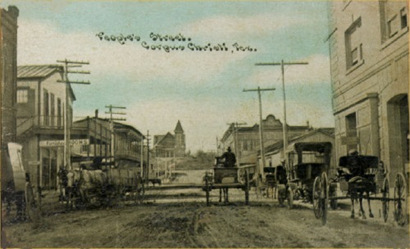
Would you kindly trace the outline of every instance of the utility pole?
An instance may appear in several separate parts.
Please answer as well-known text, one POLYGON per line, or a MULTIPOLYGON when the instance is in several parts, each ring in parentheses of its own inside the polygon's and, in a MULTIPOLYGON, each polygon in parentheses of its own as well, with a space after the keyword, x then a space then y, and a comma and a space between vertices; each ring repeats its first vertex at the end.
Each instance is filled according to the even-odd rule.
POLYGON ((149 130, 147 130, 146 141, 147 139, 147 162, 146 169, 144 173, 145 173, 145 178, 148 182, 149 178, 149 177, 150 159, 149 161, 150 157, 150 153, 149 149, 150 151, 149 145, 151 138, 150 140, 149 130))
POLYGON ((283 100, 284 115, 283 134, 283 148, 282 155, 286 163, 286 166, 288 160, 285 155, 285 151, 287 147, 288 143, 287 137, 287 133, 286 108, 286 99, 285 88, 284 67, 286 65, 290 65, 288 66, 295 65, 308 65, 308 62, 284 62, 284 60, 281 60, 281 62, 263 63, 257 63, 254 65, 259 66, 281 66, 282 80, 283 100))
POLYGON ((144 153, 144 149, 143 151, 144 143, 144 137, 142 137, 141 140, 141 155, 140 170, 140 175, 142 179, 143 176, 143 169, 144 153))
POLYGON ((219 151, 219 140, 217 135, 216 138, 216 154, 219 155, 220 154, 219 151))
POLYGON ((121 121, 126 121, 126 119, 124 118, 113 118, 113 115, 126 115, 126 113, 122 112, 113 112, 113 109, 126 109, 126 107, 109 105, 104 107, 107 108, 108 108, 108 112, 105 112, 105 114, 110 114, 110 119, 109 117, 110 122, 111 140, 111 144, 110 148, 111 152, 111 162, 114 166, 115 160, 115 148, 114 125, 114 120, 121 121))
POLYGON ((261 89, 258 85, 258 88, 256 89, 244 89, 243 92, 252 92, 256 91, 258 92, 259 104, 259 129, 260 145, 262 164, 260 168, 259 166, 258 173, 263 176, 261 177, 264 178, 264 176, 262 173, 264 168, 266 164, 265 161, 264 144, 263 133, 262 114, 262 109, 261 92, 264 91, 273 91, 277 89, 273 88, 265 88, 261 89))
POLYGON ((63 63, 64 69, 63 76, 63 80, 57 80, 58 83, 65 83, 65 100, 64 123, 64 167, 68 167, 69 170, 72 170, 71 159, 71 151, 70 142, 71 130, 72 114, 70 111, 69 105, 71 105, 69 98, 69 92, 71 88, 71 84, 90 84, 90 81, 70 81, 68 77, 68 73, 75 74, 90 74, 90 71, 71 71, 70 68, 81 67, 89 64, 89 62, 79 61, 73 61, 65 59, 63 60, 57 60, 58 63, 63 63), (67 114, 70 112, 71 113, 71 117, 67 114))
POLYGON ((238 168, 240 165, 240 158, 238 146, 238 136, 239 126, 242 125, 246 125, 246 123, 244 122, 240 123, 236 122, 231 122, 233 123, 228 123, 228 125, 233 126, 234 145, 235 149, 235 155, 237 156, 236 165, 238 168))

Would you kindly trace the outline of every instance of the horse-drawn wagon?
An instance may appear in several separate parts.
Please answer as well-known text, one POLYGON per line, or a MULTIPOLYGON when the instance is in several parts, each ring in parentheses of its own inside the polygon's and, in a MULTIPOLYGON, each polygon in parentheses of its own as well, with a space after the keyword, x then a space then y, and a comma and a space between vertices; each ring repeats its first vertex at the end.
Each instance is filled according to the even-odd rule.
POLYGON ((222 201, 222 196, 224 196, 224 201, 227 202, 229 201, 228 193, 230 189, 242 189, 245 193, 245 203, 248 204, 249 202, 249 196, 250 182, 249 171, 256 166, 250 165, 239 167, 225 167, 225 165, 222 158, 216 156, 216 162, 212 172, 206 172, 204 179, 204 185, 203 189, 206 193, 206 202, 208 206, 210 203, 210 192, 214 189, 219 189, 220 191, 219 200, 222 201))
POLYGON ((360 204, 359 215, 366 218, 361 201, 365 198, 368 202, 369 212, 369 216, 373 217, 370 204, 370 200, 378 200, 382 201, 382 212, 384 221, 388 220, 389 202, 394 202, 394 219, 399 225, 403 225, 408 222, 407 197, 407 180, 401 172, 396 175, 394 187, 393 198, 390 198, 390 190, 389 175, 385 176, 381 190, 381 196, 376 196, 377 192, 376 174, 379 163, 379 159, 375 156, 355 155, 344 156, 339 159, 339 165, 338 174, 334 181, 330 182, 325 171, 315 178, 313 189, 313 208, 316 218, 321 219, 323 224, 326 224, 327 220, 328 205, 330 200, 330 205, 333 209, 337 200, 351 198, 351 217, 354 218, 354 200, 358 199, 360 204), (347 184, 347 192, 346 196, 337 196, 331 193, 329 186, 336 181, 345 181, 347 184))
POLYGON ((144 183, 137 168, 131 168, 127 169, 115 168, 110 166, 102 167, 101 160, 95 160, 90 164, 82 164, 80 168, 68 172, 69 179, 68 190, 67 192, 69 205, 77 207, 91 205, 112 205, 129 197, 136 202, 139 199, 141 199, 144 193, 144 183))

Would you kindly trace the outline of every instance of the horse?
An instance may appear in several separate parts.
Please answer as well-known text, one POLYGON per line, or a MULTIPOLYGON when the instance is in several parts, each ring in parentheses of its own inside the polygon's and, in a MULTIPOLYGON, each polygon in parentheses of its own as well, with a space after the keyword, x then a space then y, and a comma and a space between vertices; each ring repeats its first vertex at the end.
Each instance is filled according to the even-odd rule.
POLYGON ((360 207, 359 210, 359 218, 361 215, 363 219, 366 219, 365 210, 364 212, 363 205, 363 198, 366 198, 368 202, 369 213, 369 217, 372 218, 374 217, 371 207, 370 202, 370 198, 371 186, 373 185, 371 181, 362 176, 353 176, 348 182, 348 195, 350 196, 351 200, 351 218, 355 218, 355 213, 354 202, 360 201, 359 202, 360 207))
POLYGON ((359 209, 359 216, 362 216, 363 219, 367 219, 363 207, 363 198, 366 198, 368 202, 369 213, 369 217, 373 218, 374 216, 371 209, 370 200, 370 192, 376 193, 376 184, 374 180, 374 174, 369 174, 365 172, 372 169, 371 165, 375 163, 371 161, 374 158, 367 156, 349 156, 344 159, 347 163, 343 164, 343 167, 338 171, 338 175, 345 178, 345 179, 348 184, 348 191, 347 193, 351 200, 351 218, 355 218, 354 206, 354 202, 359 201, 360 208, 359 209))

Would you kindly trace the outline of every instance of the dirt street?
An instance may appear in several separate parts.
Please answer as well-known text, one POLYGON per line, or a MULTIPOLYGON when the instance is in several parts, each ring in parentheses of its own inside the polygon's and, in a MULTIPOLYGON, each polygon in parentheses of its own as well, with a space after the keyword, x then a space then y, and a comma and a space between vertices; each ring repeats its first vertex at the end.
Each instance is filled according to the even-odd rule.
POLYGON ((350 219, 349 205, 342 205, 342 209, 329 212, 328 224, 324 226, 316 219, 310 206, 297 201, 292 209, 280 206, 276 200, 261 197, 257 198, 252 190, 249 207, 244 204, 244 192, 240 190, 230 190, 230 204, 218 203, 218 191, 212 191, 212 205, 206 206, 204 193, 201 189, 176 191, 148 191, 146 200, 143 204, 125 203, 110 209, 102 208, 64 212, 51 212, 43 218, 40 226, 34 229, 32 223, 4 224, 3 229, 3 245, 10 247, 403 247, 410 247, 408 229, 394 224, 391 217, 389 222, 384 223, 378 214, 378 208, 374 208, 376 218, 364 220, 360 218, 350 219))

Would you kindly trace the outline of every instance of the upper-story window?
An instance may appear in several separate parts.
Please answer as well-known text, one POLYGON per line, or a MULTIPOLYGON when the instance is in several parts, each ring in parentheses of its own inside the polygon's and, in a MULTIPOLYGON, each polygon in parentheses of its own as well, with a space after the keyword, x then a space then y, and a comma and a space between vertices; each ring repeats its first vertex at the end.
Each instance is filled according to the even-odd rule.
POLYGON ((59 98, 57 98, 57 126, 60 126, 58 127, 62 126, 62 106, 61 99, 59 98))
POLYGON ((347 70, 359 64, 363 61, 363 54, 361 36, 360 32, 361 22, 361 18, 359 17, 345 32, 345 36, 346 58, 346 66, 347 70))
POLYGON ((407 13, 407 9, 408 8, 404 7, 400 10, 400 21, 401 29, 403 29, 407 27, 408 26, 407 15, 408 17, 407 13))
POLYGON ((44 89, 43 94, 43 110, 44 125, 49 125, 49 95, 48 91, 44 89))
POLYGON ((380 8, 381 14, 380 12, 382 27, 382 43, 400 35, 407 31, 408 27, 408 18, 406 1, 380 0, 380 8))
POLYGON ((28 89, 18 89, 17 92, 17 103, 28 103, 28 89))

